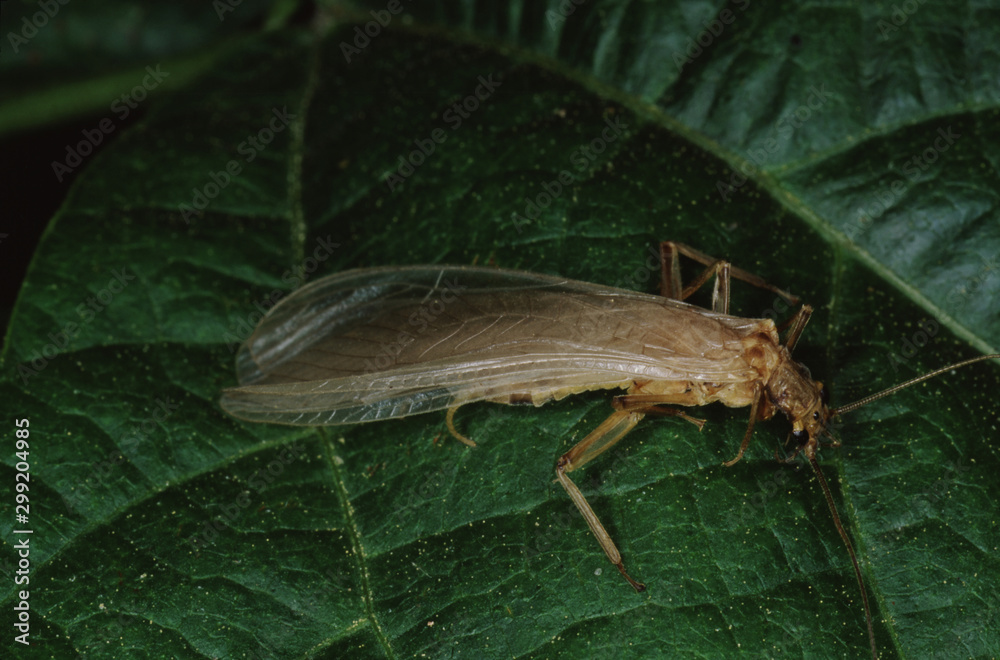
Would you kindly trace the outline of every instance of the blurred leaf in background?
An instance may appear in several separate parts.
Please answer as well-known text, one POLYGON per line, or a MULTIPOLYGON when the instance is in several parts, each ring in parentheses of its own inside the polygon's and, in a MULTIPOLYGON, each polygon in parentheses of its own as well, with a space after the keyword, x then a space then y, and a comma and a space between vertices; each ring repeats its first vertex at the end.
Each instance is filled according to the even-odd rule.
MULTIPOLYGON (((651 251, 663 238, 683 241, 762 276, 818 307, 796 353, 841 404, 934 367, 1000 347, 997 99, 996 10, 925 3, 771 7, 751 2, 345 3, 88 3, 4 2, 0 133, 9 170, 2 262, 32 256, 4 337, 0 386, 12 438, 15 418, 30 420, 31 585, 15 585, 14 450, 4 455, 4 599, 8 613, 30 589, 31 647, 8 642, 20 657, 509 657, 866 656, 864 617, 849 561, 809 470, 774 462, 773 451, 788 434, 782 419, 759 426, 747 457, 730 469, 748 412, 707 406, 705 431, 669 420, 647 420, 614 450, 581 472, 578 481, 648 591, 638 596, 615 574, 553 476, 554 460, 607 416, 610 396, 596 391, 536 409, 479 404, 461 409, 457 423, 481 446, 469 449, 449 437, 441 414, 352 427, 292 428, 238 423, 217 408, 219 390, 234 383, 234 351, 266 310, 299 284, 352 267, 417 263, 494 264, 653 292, 659 269, 651 251), (36 250, 27 227, 40 211, 48 224, 36 250)), ((1000 370, 985 363, 944 377, 847 416, 836 430, 844 446, 821 457, 869 582, 881 657, 990 657, 1000 653, 997 388, 1000 370)), ((732 309, 743 316, 785 318, 793 311, 769 294, 736 285, 732 309)))

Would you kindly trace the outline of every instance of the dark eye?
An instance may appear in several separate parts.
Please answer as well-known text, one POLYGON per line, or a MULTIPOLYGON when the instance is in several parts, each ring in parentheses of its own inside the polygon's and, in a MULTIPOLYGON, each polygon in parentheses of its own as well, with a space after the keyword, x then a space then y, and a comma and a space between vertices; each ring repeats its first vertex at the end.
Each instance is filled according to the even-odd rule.
POLYGON ((820 415, 818 411, 817 411, 813 413, 813 418, 814 420, 818 420, 820 419, 820 415))

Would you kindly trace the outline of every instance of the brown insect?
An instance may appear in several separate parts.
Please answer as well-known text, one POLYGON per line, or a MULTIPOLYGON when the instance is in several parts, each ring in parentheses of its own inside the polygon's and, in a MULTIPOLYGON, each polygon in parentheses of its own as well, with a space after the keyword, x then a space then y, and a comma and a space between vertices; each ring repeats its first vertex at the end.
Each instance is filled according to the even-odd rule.
POLYGON ((458 406, 478 401, 538 405, 592 389, 622 389, 627 392, 612 399, 614 413, 556 461, 556 475, 611 562, 637 592, 646 588, 627 573, 618 549, 569 473, 586 465, 619 441, 646 415, 676 416, 702 427, 705 422, 671 406, 702 406, 716 401, 731 407, 750 406, 750 420, 738 452, 725 466, 739 462, 749 444, 755 422, 782 412, 791 423, 792 459, 801 452, 815 471, 838 531, 849 553, 862 596, 873 657, 877 653, 868 598, 858 561, 816 457, 821 436, 838 445, 827 429, 833 417, 960 366, 1000 357, 990 354, 945 367, 845 406, 829 409, 827 391, 791 354, 813 310, 806 304, 779 329, 771 320, 729 316, 730 280, 734 277, 798 303, 797 298, 754 275, 679 243, 661 243, 662 262, 661 297, 534 273, 474 267, 420 266, 352 270, 319 280, 296 291, 272 309, 241 348, 236 362, 240 387, 224 390, 220 405, 230 414, 245 420, 297 425, 341 425, 395 418, 447 409, 447 427, 460 441, 476 446, 455 429, 453 418, 458 406), (681 302, 714 277, 711 311, 681 302), (707 266, 688 287, 681 287, 680 254, 707 266))

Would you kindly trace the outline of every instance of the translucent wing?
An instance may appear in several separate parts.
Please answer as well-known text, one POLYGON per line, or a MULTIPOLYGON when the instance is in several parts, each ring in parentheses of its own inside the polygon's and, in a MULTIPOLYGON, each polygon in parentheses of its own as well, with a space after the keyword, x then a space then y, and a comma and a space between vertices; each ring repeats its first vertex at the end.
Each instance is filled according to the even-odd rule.
POLYGON ((536 404, 591 389, 625 388, 637 380, 683 380, 721 383, 741 381, 757 376, 743 358, 743 337, 759 328, 759 321, 722 315, 660 297, 527 272, 470 267, 417 266, 353 270, 321 279, 295 292, 272 308, 240 350, 236 364, 241 387, 225 390, 220 404, 231 414, 244 419, 299 425, 335 425, 402 417, 475 401, 536 404))

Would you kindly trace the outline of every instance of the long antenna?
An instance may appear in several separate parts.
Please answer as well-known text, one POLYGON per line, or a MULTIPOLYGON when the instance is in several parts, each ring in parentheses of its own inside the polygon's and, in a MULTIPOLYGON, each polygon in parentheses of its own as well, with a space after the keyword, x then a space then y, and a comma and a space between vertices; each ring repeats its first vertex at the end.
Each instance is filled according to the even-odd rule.
POLYGON ((829 487, 815 457, 815 453, 810 446, 805 452, 814 472, 817 476, 825 497, 836 527, 847 549, 851 559, 862 597, 865 613, 869 639, 873 658, 877 660, 878 656, 869 602, 860 567, 852 544, 842 524, 831 494, 829 487))
POLYGON ((987 360, 1000 359, 1000 354, 990 354, 949 365, 899 384, 877 393, 870 395, 852 403, 836 408, 829 412, 833 415, 837 415, 855 410, 881 398, 888 396, 906 388, 955 369, 987 360))
MULTIPOLYGON (((860 589, 864 607, 869 638, 873 658, 878 658, 869 602, 860 567, 852 544, 842 524, 826 480, 821 471, 812 446, 807 446, 805 452, 811 466, 819 481, 836 527, 849 553, 860 589)), ((830 410, 831 416, 853 411, 881 398, 891 395, 901 390, 958 368, 984 361, 1000 359, 1000 354, 990 354, 952 364, 922 375, 874 394, 865 397, 852 403, 830 410)))

